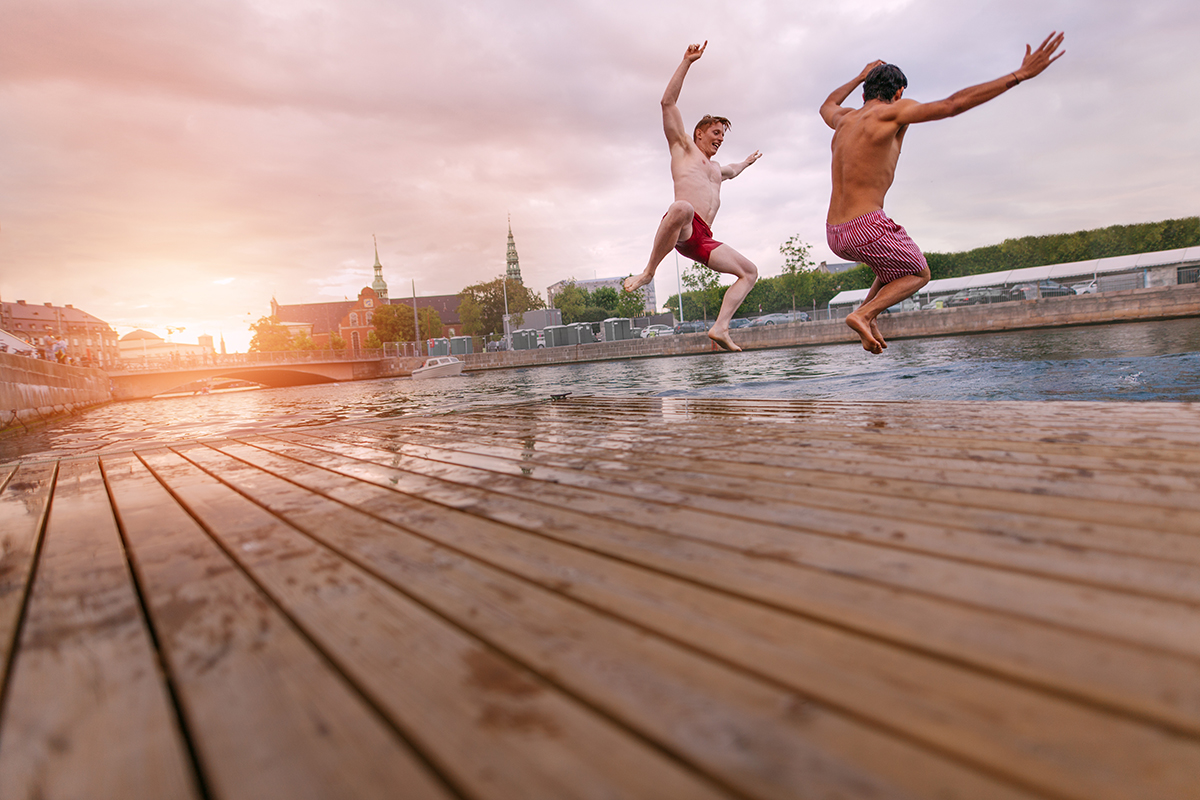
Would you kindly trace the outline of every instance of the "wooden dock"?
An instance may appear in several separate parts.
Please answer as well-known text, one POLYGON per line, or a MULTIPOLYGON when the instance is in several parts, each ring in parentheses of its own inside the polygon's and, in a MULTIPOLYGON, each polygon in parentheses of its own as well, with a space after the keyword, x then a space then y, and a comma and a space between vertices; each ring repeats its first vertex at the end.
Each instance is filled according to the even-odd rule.
POLYGON ((758 402, 642 398, 583 398, 150 447, 0 466, 0 678, 0 798, 517 798, 1079 798, 1200 798, 1200 406, 1190 404, 758 402))

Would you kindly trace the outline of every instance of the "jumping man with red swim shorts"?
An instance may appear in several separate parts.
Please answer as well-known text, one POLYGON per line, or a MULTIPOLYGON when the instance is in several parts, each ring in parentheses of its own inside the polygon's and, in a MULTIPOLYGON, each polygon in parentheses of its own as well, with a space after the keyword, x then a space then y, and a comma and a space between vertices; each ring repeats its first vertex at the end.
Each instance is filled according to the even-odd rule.
POLYGON ((878 61, 868 64, 856 78, 832 92, 820 108, 821 117, 834 131, 832 143, 832 192, 827 221, 827 241, 833 252, 843 258, 868 264, 877 275, 865 300, 845 321, 860 336, 864 349, 879 354, 887 345, 876 324, 876 317, 887 308, 915 294, 931 277, 925 258, 903 229, 889 219, 882 209, 886 193, 892 184, 903 140, 909 125, 952 117, 992 99, 1040 73, 1066 52, 1055 54, 1065 35, 1053 31, 1035 52, 1029 46, 1018 70, 989 82, 964 89, 940 101, 923 103, 901 98, 908 81, 897 66, 878 61), (862 83, 864 105, 859 109, 848 109, 840 104, 862 83))
POLYGON ((729 246, 713 239, 710 226, 719 208, 721 183, 736 176, 761 157, 757 150, 740 163, 722 166, 711 160, 721 145, 730 122, 722 117, 704 116, 689 137, 676 104, 689 66, 701 57, 708 43, 700 45, 689 45, 682 61, 669 82, 661 101, 665 134, 669 144, 675 202, 669 207, 656 232, 649 261, 643 273, 625 279, 624 288, 631 292, 651 282, 659 264, 673 248, 683 255, 707 266, 715 271, 734 275, 737 281, 726 290, 721 308, 707 336, 722 347, 734 351, 741 350, 729 337, 729 322, 757 280, 758 272, 754 264, 729 246))

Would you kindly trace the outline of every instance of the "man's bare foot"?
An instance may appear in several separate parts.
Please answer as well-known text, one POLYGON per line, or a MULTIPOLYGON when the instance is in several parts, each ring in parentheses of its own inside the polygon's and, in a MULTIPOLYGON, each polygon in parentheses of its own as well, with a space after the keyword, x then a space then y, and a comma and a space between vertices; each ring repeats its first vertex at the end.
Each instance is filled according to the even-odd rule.
POLYGON ((872 336, 871 323, 864 321, 856 312, 848 315, 845 320, 847 325, 860 335, 864 349, 875 354, 882 354, 883 346, 872 336))
POLYGON ((884 350, 888 348, 888 344, 880 332, 875 320, 871 320, 870 325, 870 331, 872 335, 884 350))
POLYGON ((639 275, 627 277, 623 283, 623 287, 625 291, 630 292, 634 291, 643 286, 651 282, 654 276, 653 273, 647 273, 645 272, 639 275))
POLYGON ((730 339, 727 329, 718 331, 714 329, 709 331, 707 335, 712 341, 724 349, 733 352, 740 352, 743 350, 730 339))

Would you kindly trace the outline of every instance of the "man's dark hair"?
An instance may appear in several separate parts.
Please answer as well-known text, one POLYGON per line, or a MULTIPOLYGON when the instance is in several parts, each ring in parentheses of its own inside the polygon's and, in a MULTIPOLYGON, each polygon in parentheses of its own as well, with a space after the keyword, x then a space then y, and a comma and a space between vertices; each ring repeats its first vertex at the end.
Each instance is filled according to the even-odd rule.
POLYGON ((863 91, 864 101, 875 99, 890 103, 898 90, 907 86, 907 80, 900 68, 892 64, 881 64, 870 71, 863 84, 863 91))

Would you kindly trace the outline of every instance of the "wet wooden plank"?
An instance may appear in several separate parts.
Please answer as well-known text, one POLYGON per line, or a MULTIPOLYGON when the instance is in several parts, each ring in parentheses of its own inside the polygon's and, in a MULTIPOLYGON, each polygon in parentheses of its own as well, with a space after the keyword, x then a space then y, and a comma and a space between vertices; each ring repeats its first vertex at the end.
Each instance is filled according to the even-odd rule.
MULTIPOLYGON (((1192 468, 1155 462, 1144 465, 1125 459, 1023 453, 1008 447, 990 449, 975 439, 938 446, 914 437, 880 436, 874 427, 850 433, 822 431, 805 426, 802 436, 782 437, 777 433, 731 423, 718 430, 672 430, 668 432, 640 427, 588 438, 586 443, 615 457, 635 452, 647 455, 662 455, 656 445, 667 444, 676 460, 716 455, 722 458, 783 467, 793 462, 838 467, 865 461, 917 468, 923 473, 940 470, 995 474, 1009 477, 1058 480, 1087 479, 1088 483, 1147 489, 1195 491, 1200 487, 1200 464, 1192 468)), ((499 425, 494 421, 456 416, 453 423, 426 421, 419 429, 424 437, 515 443, 535 435, 540 449, 567 452, 580 442, 579 430, 563 423, 545 424, 535 418, 523 421, 507 418, 499 425)))
MULTIPOLYGON (((666 528, 679 510, 635 512, 632 501, 601 497, 599 503, 589 507, 585 494, 560 495, 561 485, 545 482, 534 489, 517 478, 474 480, 458 477, 449 486, 437 478, 438 471, 419 463, 409 472, 402 456, 395 455, 387 467, 266 437, 249 440, 253 445, 331 470, 357 482, 343 484, 323 475, 321 479, 337 499, 360 508, 374 496, 357 483, 363 481, 535 531, 575 545, 641 564, 727 591, 914 647, 933 651, 1073 694, 1079 694, 1195 731, 1200 729, 1200 666, 1191 658, 1144 652, 1141 648, 1016 618, 1006 612, 953 603, 888 586, 867 584, 852 572, 816 570, 771 557, 769 550, 741 552, 687 535, 696 520, 685 516, 675 536, 666 528), (641 521, 641 526, 604 516, 604 508, 622 510, 641 521), (496 495, 503 483, 521 497, 496 495)), ((404 509, 395 498, 378 501, 378 513, 387 519, 404 509)))
MULTIPOLYGON (((1053 518, 1022 509, 1023 494, 1014 495, 1007 509, 970 509, 956 504, 913 498, 880 498, 853 488, 862 481, 842 480, 838 488, 824 486, 818 491, 798 492, 791 480, 798 465, 789 460, 743 454, 765 466, 754 476, 730 475, 729 461, 719 461, 711 454, 665 457, 656 449, 622 451, 539 440, 535 448, 519 447, 516 443, 494 444, 482 435, 469 440, 442 432, 423 435, 419 443, 371 428, 309 432, 304 435, 343 442, 369 444, 407 455, 503 472, 518 464, 522 475, 535 466, 570 470, 562 481, 578 481, 571 472, 616 472, 624 482, 653 482, 697 495, 692 504, 721 513, 723 499, 744 499, 753 503, 748 512, 765 521, 779 521, 823 533, 841 533, 881 541, 893 547, 934 550, 947 555, 959 552, 976 560, 988 560, 992 550, 999 564, 1012 557, 1012 566, 1040 570, 1076 566, 1075 553, 1091 556, 1085 571, 1101 584, 1106 563, 1114 563, 1110 579, 1129 586, 1121 575, 1136 570, 1140 559, 1170 559, 1200 566, 1200 537, 1186 531, 1148 531, 1144 527, 1053 518), (691 492, 693 485, 715 486, 702 494, 691 492), (1032 552, 1031 542, 1044 543, 1040 552, 1032 552), (483 460, 487 455, 510 462, 483 460), (1116 560, 1105 558, 1105 553, 1119 554, 1116 560), (929 536, 935 537, 931 544, 921 544, 929 536), (937 519, 936 531, 928 521, 937 519)), ((1194 569, 1185 566, 1163 572, 1157 562, 1149 567, 1160 580, 1174 574, 1173 587, 1185 598, 1198 597, 1194 569)), ((1146 502, 1191 501, 1191 494, 1149 486, 1141 495, 1146 502)), ((1031 489, 1046 489, 1030 479, 1031 489)), ((910 464, 910 475, 921 467, 910 464)), ((810 472, 814 463, 803 465, 810 472)))
MULTIPOLYGON (((1200 404, 791 402, 599 397, 164 446, 102 458, 136 580, 131 581, 95 458, 63 460, 70 481, 48 502, 54 463, 0 467, 0 517, 21 531, 0 613, 25 642, 40 620, 38 589, 58 565, 76 577, 123 568, 128 593, 140 592, 168 679, 155 678, 186 786, 205 796, 386 796, 395 785, 413 785, 410 795, 464 797, 856 797, 1063 798, 1200 797, 1200 479, 1200 404), (57 530, 96 525, 116 542, 117 557, 50 561, 57 530), (32 568, 40 528, 46 527, 41 564, 32 568)), ((26 795, 7 767, 37 765, 24 750, 14 759, 12 726, 59 702, 25 673, 33 657, 20 650, 0 718, 0 797, 26 795)), ((78 758, 55 762, 51 789, 80 785, 78 758)))
POLYGON ((26 599, 33 568, 35 552, 40 539, 57 468, 56 463, 43 463, 18 467, 14 464, 8 471, 0 495, 0 687, 5 684, 16 635, 26 599))
MULTIPOLYGON (((634 414, 635 401, 588 400, 599 405, 591 427, 576 415, 578 405, 570 402, 570 411, 542 417, 548 422, 567 417, 568 412, 578 431, 601 436, 629 420, 649 429, 664 424, 698 427, 704 426, 716 431, 731 423, 755 424, 765 431, 768 423, 780 426, 773 434, 782 437, 811 428, 832 433, 851 433, 864 430, 883 436, 919 436, 920 440, 954 444, 966 435, 986 445, 1069 455, 1115 456, 1120 458, 1168 465, 1177 463, 1200 464, 1200 454, 1195 447, 1180 442, 1180 434, 1200 427, 1195 420, 1197 412, 1183 404, 1162 404, 1188 415, 1174 421, 1166 430, 1130 434, 1119 426, 1107 427, 1106 413, 1118 406, 1130 425, 1137 421, 1139 404, 1112 404, 1097 406, 1089 415, 1085 404, 1063 403, 1054 405, 1069 407, 1043 428, 1024 427, 1024 416, 1038 413, 1038 402, 1004 408, 1003 404, 981 403, 944 404, 928 414, 916 414, 902 403, 882 404, 875 413, 854 413, 860 404, 831 403, 832 408, 850 406, 851 413, 828 411, 818 416, 806 412, 794 422, 765 415, 748 403, 735 409, 726 404, 719 413, 701 412, 695 401, 642 400, 639 413, 634 414), (1092 435, 1093 428, 1098 428, 1102 435, 1092 435)), ((528 409, 515 408, 504 416, 528 416, 528 409)))
MULTIPOLYGON (((925 796, 939 788, 968 797, 1024 797, 1024 792, 870 727, 824 706, 810 695, 788 692, 697 656, 662 639, 647 637, 601 613, 564 600, 559 592, 527 583, 459 553, 467 542, 489 539, 504 547, 521 547, 519 543, 500 544, 512 530, 423 503, 414 510, 392 493, 382 492, 381 503, 406 512, 403 529, 317 494, 301 497, 282 490, 283 478, 314 488, 331 480, 317 471, 240 445, 229 445, 228 453, 258 458, 253 466, 197 447, 179 451, 294 524, 392 580, 394 584, 535 671, 587 701, 734 791, 756 797, 827 796, 925 796), (267 461, 279 471, 273 480, 260 469, 267 461), (874 768, 864 771, 855 763, 866 754, 874 768), (447 541, 448 548, 431 547, 428 540, 447 541)), ((653 796, 667 796, 653 772, 645 775, 653 796)))
MULTIPOLYGON (((691 774, 542 680, 379 580, 367 570, 387 571, 387 564, 373 561, 354 566, 335 550, 323 547, 215 480, 177 454, 155 452, 142 454, 149 466, 267 590, 339 667, 372 697, 455 785, 474 798, 589 798, 669 796, 702 798, 726 796, 708 781, 691 774)), ((411 560, 414 573, 456 589, 446 556, 429 558, 420 567, 421 553, 397 549, 389 560, 411 560)), ((306 498, 276 480, 272 494, 289 508, 305 504, 306 498)), ((489 603, 489 592, 456 590, 457 597, 482 613, 489 603)), ((506 591, 520 596, 523 587, 511 584, 506 591)), ((337 522, 338 529, 353 528, 351 520, 337 522)), ((337 540, 339 546, 353 546, 354 540, 337 540)))
POLYGON ((138 601, 96 459, 86 458, 61 462, 41 553, 9 682, 0 733, 0 797, 29 798, 132 797, 191 798, 200 796, 193 769, 138 601))
MULTIPOLYGON (((1190 604, 1118 592, 967 562, 950 562, 936 555, 880 547, 855 539, 814 535, 787 523, 798 517, 795 510, 765 516, 772 506, 741 495, 727 496, 711 489, 701 492, 662 481, 661 473, 626 470, 620 479, 611 472, 539 468, 537 475, 543 484, 528 514, 538 508, 550 527, 563 528, 572 516, 586 513, 609 517, 614 523, 628 517, 653 518, 656 530, 767 558, 814 567, 998 610, 1190 656, 1200 655, 1200 616, 1190 604), (577 492, 558 502, 547 500, 565 486, 587 488, 601 492, 590 496, 577 492)), ((440 458, 459 465, 481 466, 516 477, 532 469, 530 462, 506 460, 459 451, 440 451, 440 458)), ((329 449, 342 455, 380 464, 393 463, 407 453, 429 449, 405 443, 402 454, 322 440, 329 449)), ((278 438, 296 441, 303 433, 278 438)), ((412 471, 423 474, 422 465, 412 471)))
POLYGON ((402 785, 408 798, 447 798, 453 796, 424 763, 308 641, 175 500, 137 457, 130 454, 103 458, 104 471, 166 664, 178 693, 187 729, 212 793, 223 798, 391 798, 402 785))
MULTIPOLYGON (((680 453, 672 459, 644 447, 622 451, 627 458, 635 452, 644 464, 660 464, 699 471, 706 469, 717 474, 749 480, 768 479, 786 468, 790 481, 817 490, 837 490, 869 479, 874 493, 898 497, 921 497, 969 507, 976 506, 1005 510, 1018 500, 1026 512, 1047 516, 1136 525, 1167 530, 1200 530, 1200 501, 1196 481, 1179 482, 1173 487, 1098 485, 1088 475, 1086 480, 1069 480, 1070 474, 1057 473, 1041 476, 1035 472, 1006 476, 991 470, 979 470, 974 460, 963 470, 951 464, 939 468, 917 463, 891 464, 874 459, 831 459, 816 463, 809 455, 788 457, 789 445, 777 436, 768 444, 735 440, 723 442, 715 436, 696 433, 700 452, 680 453), (723 446, 716 450, 702 445, 706 440, 723 446), (1084 503, 1062 502, 1058 499, 1088 501, 1084 503), (920 473, 920 481, 907 478, 920 473)), ((982 451, 969 437, 958 443, 974 454, 982 451)), ((580 454, 605 452, 601 448, 584 448, 580 454)), ((574 429, 575 442, 579 441, 579 431, 574 429)))
MULTIPOLYGON (((1154 726, 1125 719, 947 663, 786 614, 562 545, 511 527, 488 526, 426 503, 400 511, 408 502, 378 490, 378 504, 356 495, 354 509, 386 508, 389 516, 424 536, 648 628, 816 700, 921 741, 937 751, 947 751, 1018 783, 1037 783, 1049 791, 1085 790, 1092 797, 1124 797, 1152 774, 1173 790, 1191 785, 1190 765, 1200 763, 1200 742, 1184 743, 1154 726)), ((302 507, 268 480, 248 468, 250 463, 308 486, 343 495, 348 485, 331 476, 236 445, 220 445, 221 451, 246 459, 246 465, 232 465, 195 448, 184 451, 296 524, 333 537, 350 527, 360 539, 378 528, 348 509, 309 498, 302 507)), ((376 542, 363 554, 373 563, 389 562, 395 537, 378 529, 376 542)))

